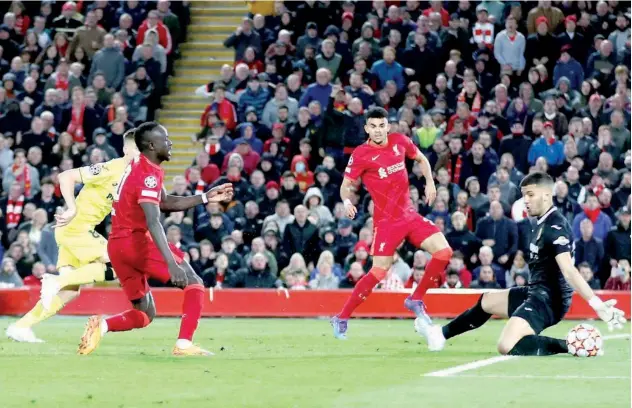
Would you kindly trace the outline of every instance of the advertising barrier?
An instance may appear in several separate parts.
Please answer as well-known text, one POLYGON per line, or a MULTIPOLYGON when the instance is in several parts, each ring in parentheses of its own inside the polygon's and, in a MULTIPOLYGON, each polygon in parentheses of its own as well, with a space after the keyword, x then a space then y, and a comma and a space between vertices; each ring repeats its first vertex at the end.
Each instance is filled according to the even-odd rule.
MULTIPOLYGON (((203 312, 204 317, 314 317, 331 316, 337 314, 352 291, 348 290, 327 290, 320 291, 302 290, 285 292, 269 289, 226 289, 212 291, 208 290, 203 312)), ((67 315, 115 314, 129 308, 130 304, 120 288, 83 288, 79 297, 64 308, 60 314, 67 315)), ((433 289, 428 292, 425 299, 430 314, 435 317, 450 318, 454 317, 473 305, 484 291, 467 289, 433 289)), ((408 292, 383 292, 376 290, 354 313, 354 317, 391 318, 409 318, 413 315, 402 305, 408 292)), ((23 315, 39 300, 39 288, 21 288, 19 289, 0 289, 0 315, 23 315)), ((181 314, 182 290, 170 288, 156 288, 152 290, 159 316, 177 316, 181 314)), ((595 313, 586 302, 575 294, 566 319, 587 319, 596 318, 595 313)), ((604 299, 617 298, 617 306, 626 312, 626 317, 630 320, 630 292, 610 291, 602 291, 597 293, 604 299)))

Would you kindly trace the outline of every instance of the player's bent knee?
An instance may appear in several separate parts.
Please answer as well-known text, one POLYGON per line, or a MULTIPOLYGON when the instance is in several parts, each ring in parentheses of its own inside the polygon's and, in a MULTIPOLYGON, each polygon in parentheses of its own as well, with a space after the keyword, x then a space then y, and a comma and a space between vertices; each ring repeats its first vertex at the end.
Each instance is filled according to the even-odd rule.
POLYGON ((438 251, 432 254, 432 257, 439 260, 449 262, 452 257, 453 253, 452 247, 448 246, 438 250, 438 251))
POLYGON ((516 342, 506 340, 501 338, 497 344, 497 348, 498 352, 502 355, 508 355, 515 345, 516 342))

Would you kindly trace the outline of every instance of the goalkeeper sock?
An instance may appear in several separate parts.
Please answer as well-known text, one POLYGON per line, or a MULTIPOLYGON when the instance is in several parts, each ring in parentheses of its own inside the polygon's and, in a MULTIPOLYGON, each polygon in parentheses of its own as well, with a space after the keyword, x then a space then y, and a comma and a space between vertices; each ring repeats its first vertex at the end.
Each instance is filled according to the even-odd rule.
POLYGON ((150 322, 149 317, 142 311, 135 309, 130 309, 117 315, 112 316, 106 319, 105 320, 109 332, 126 331, 133 330, 133 329, 146 327, 150 322))
POLYGON ((101 282, 105 280, 106 265, 99 262, 94 262, 76 269, 60 274, 56 279, 60 286, 62 288, 73 285, 90 284, 96 282, 101 282))
POLYGON ((178 339, 191 341, 196 330, 200 319, 204 303, 204 297, 205 291, 204 286, 197 284, 185 286, 184 292, 184 296, 182 308, 182 317, 178 339))
POLYGON ((16 327, 23 328, 29 328, 51 317, 64 307, 64 303, 61 298, 57 295, 55 295, 52 300, 50 309, 46 311, 43 307, 41 301, 38 301, 36 305, 25 315, 19 320, 15 324, 16 327))
POLYGON ((513 348, 509 351, 508 355, 521 356, 544 356, 569 352, 565 340, 543 336, 533 335, 527 335, 519 340, 513 348))
POLYGON ((483 296, 482 294, 475 306, 462 313, 442 328, 443 335, 447 339, 477 328, 481 326, 491 318, 491 314, 484 311, 482 307, 482 300, 483 296))
POLYGON ((428 289, 432 287, 439 287, 440 277, 445 270, 452 256, 453 252, 451 248, 447 247, 435 252, 426 266, 424 275, 421 281, 411 296, 411 299, 416 300, 422 300, 428 289))
POLYGON ((386 275, 387 271, 381 268, 376 267, 372 267, 371 271, 361 278, 357 283, 338 317, 342 319, 348 319, 352 313, 370 294, 376 285, 382 280, 377 277, 386 275))

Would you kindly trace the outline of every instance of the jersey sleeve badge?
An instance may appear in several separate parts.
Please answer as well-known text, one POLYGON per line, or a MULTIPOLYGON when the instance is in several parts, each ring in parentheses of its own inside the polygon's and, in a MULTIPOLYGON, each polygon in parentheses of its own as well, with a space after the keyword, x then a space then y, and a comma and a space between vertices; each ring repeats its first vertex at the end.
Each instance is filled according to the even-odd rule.
POLYGON ((100 164, 93 164, 89 166, 89 170, 90 174, 95 176, 100 174, 103 166, 100 164))
POLYGON ((158 183, 156 177, 154 176, 147 176, 144 181, 144 185, 148 188, 152 188, 152 189, 156 187, 158 183))

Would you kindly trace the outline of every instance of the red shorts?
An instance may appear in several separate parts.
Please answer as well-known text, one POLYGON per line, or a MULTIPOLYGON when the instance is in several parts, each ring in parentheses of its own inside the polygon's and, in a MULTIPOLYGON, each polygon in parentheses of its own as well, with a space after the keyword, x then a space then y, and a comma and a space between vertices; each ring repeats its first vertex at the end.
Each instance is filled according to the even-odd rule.
POLYGON ((371 251, 371 256, 393 256, 400 244, 406 239, 416 248, 420 248, 421 244, 429 237, 436 233, 440 232, 439 228, 431 221, 416 213, 399 221, 392 221, 386 220, 379 223, 374 226, 374 233, 371 251))
MULTIPOLYGON (((140 299, 146 295, 150 290, 148 282, 149 278, 165 283, 169 281, 170 277, 167 264, 151 237, 143 233, 135 233, 128 237, 112 239, 108 240, 108 254, 113 268, 127 296, 130 301, 140 299)), ((169 244, 172 254, 178 263, 183 262, 184 252, 173 245, 169 244)))

